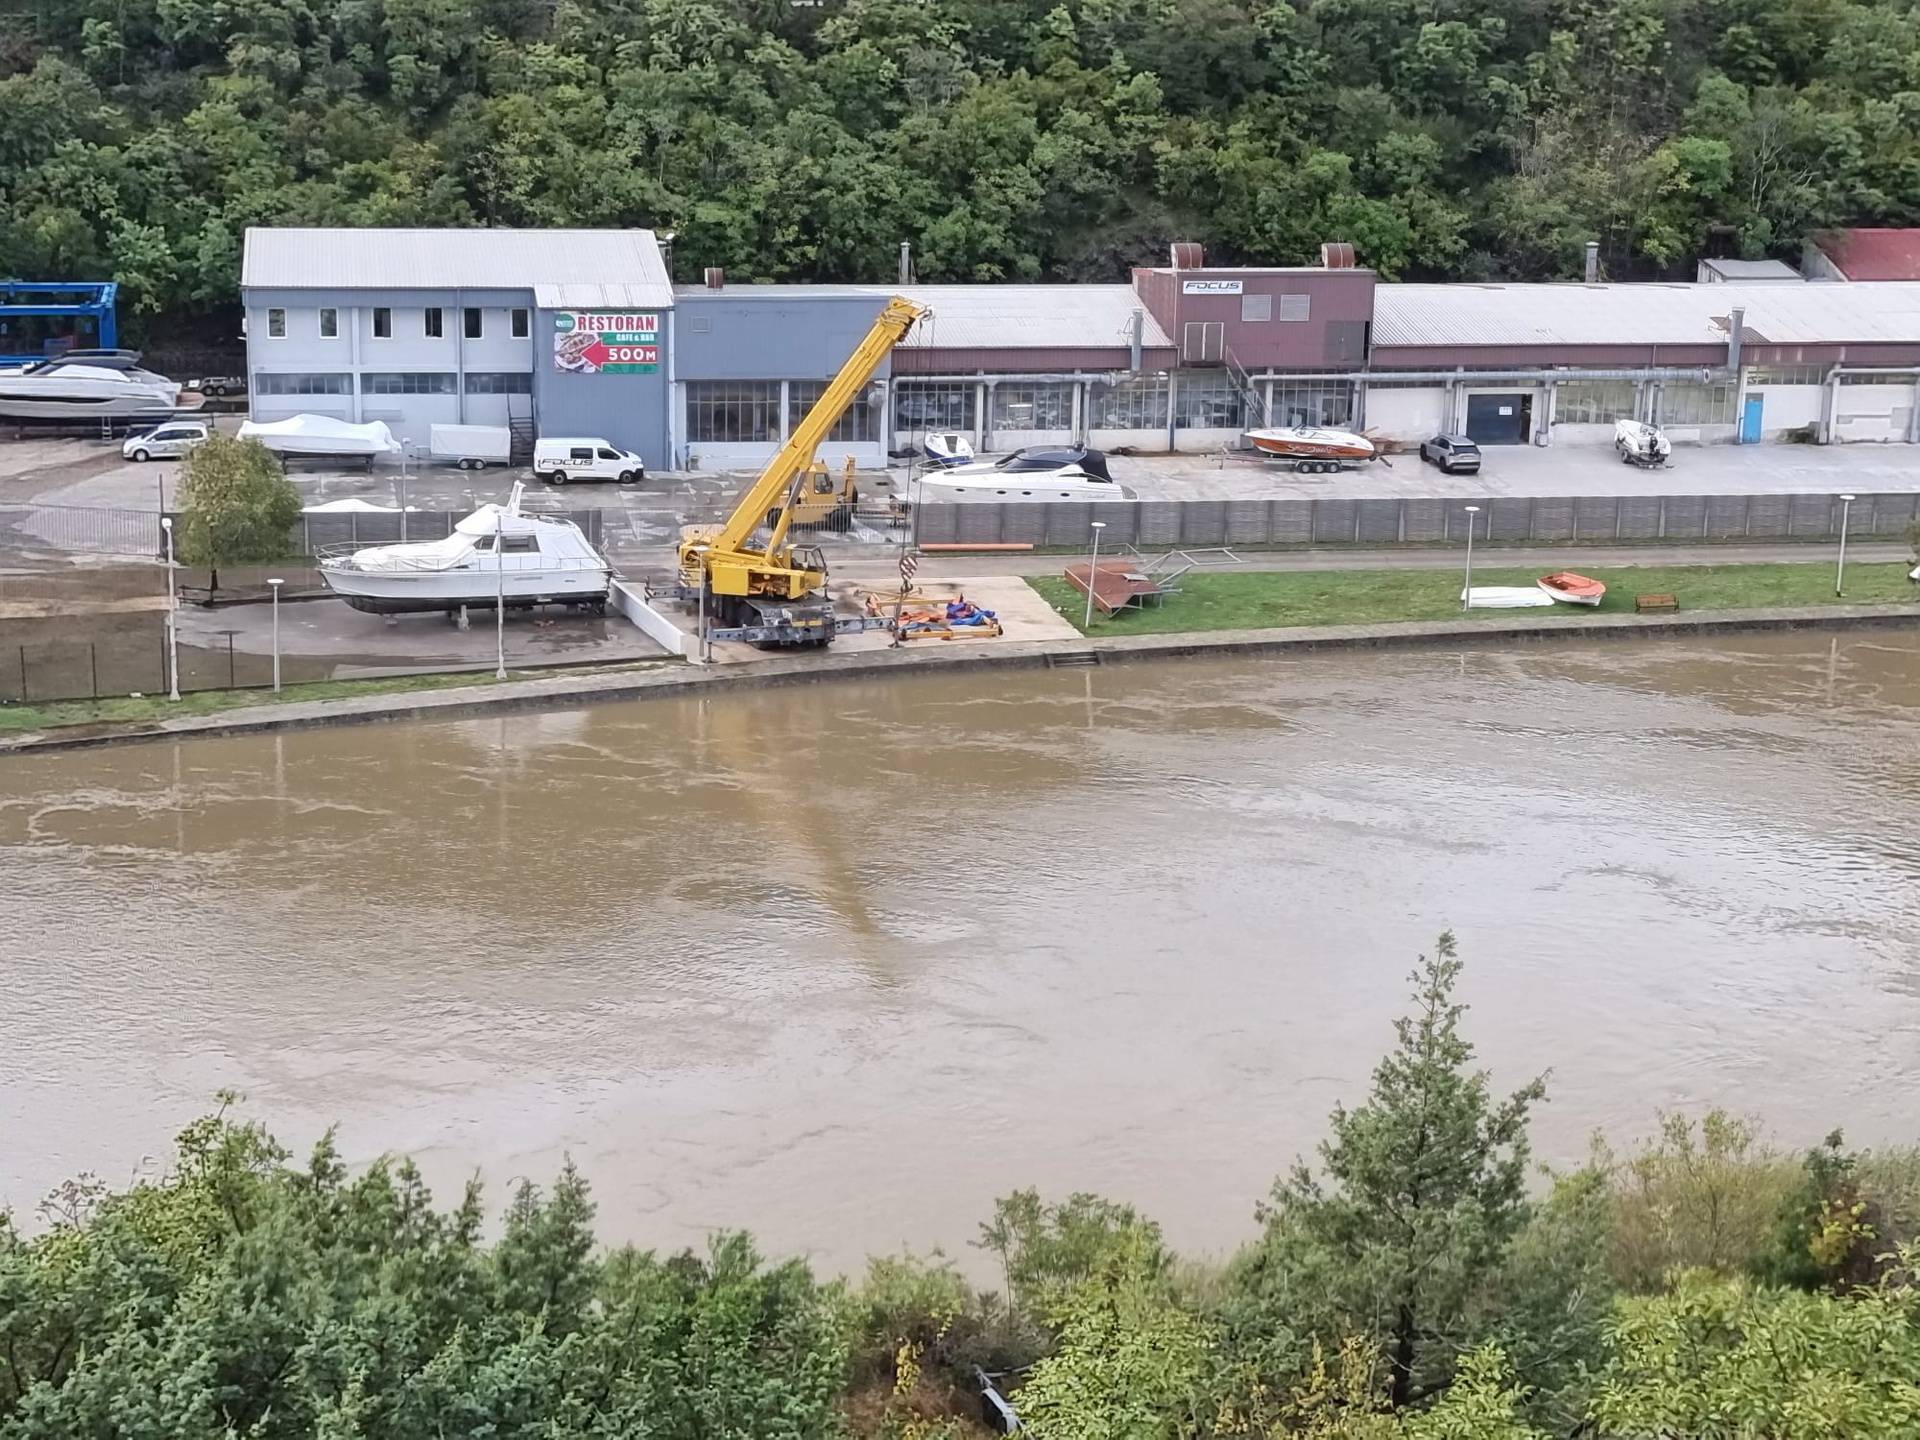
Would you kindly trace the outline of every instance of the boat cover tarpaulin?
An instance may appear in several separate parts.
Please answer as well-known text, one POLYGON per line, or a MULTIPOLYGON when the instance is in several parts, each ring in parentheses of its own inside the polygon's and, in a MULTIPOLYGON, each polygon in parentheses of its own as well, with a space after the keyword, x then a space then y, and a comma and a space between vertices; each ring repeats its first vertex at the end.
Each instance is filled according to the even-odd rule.
POLYGON ((401 447, 384 422, 356 424, 325 416, 301 414, 279 422, 244 422, 238 432, 240 438, 257 440, 269 449, 283 454, 360 456, 399 455, 401 447))

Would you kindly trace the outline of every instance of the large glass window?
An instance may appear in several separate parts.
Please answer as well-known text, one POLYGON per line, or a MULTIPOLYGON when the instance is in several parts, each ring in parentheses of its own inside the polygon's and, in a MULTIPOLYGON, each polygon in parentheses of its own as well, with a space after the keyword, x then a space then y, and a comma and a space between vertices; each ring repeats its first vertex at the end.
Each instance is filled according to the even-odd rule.
POLYGON ((257 375, 255 385, 257 393, 265 395, 349 395, 353 394, 351 376, 343 373, 274 373, 262 372, 257 375))
POLYGON ((1240 429, 1246 424, 1244 397, 1230 376, 1224 373, 1184 372, 1177 377, 1175 389, 1176 425, 1182 429, 1240 429))
POLYGON ((1704 383, 1685 381, 1668 381, 1660 394, 1658 422, 1664 425, 1732 424, 1736 386, 1729 383, 1704 383))
POLYGON ((1748 368, 1748 383, 1754 386, 1777 385, 1817 385, 1825 383, 1827 368, 1824 364, 1790 364, 1786 365, 1764 366, 1758 365, 1748 368))
POLYGON ((402 373, 370 373, 362 374, 361 394, 366 395, 456 395, 456 376, 451 373, 406 372, 402 373))
POLYGON ((1617 420, 1636 418, 1636 383, 1630 380, 1561 382, 1557 387, 1553 416, 1555 424, 1610 424, 1617 420))
MULTIPOLYGON (((875 443, 879 440, 880 406, 878 386, 867 386, 841 416, 827 436, 828 443, 875 443)), ((809 411, 824 394, 828 381, 793 381, 788 383, 788 409, 789 433, 799 425, 809 411)))
POLYGON ((465 377, 467 394, 531 394, 531 374, 526 372, 468 372, 465 377))
POLYGON ((1068 431, 1073 427, 1073 387, 1071 382, 1004 382, 992 387, 992 431, 1068 431))
MULTIPOLYGON (((1281 377, 1272 381, 1270 416, 1272 425, 1283 427, 1343 426, 1352 422, 1352 387, 1348 382, 1292 380, 1281 377)), ((1255 386, 1264 397, 1266 381, 1254 381, 1255 386)))
POLYGON ((1115 382, 1095 381, 1089 387, 1089 428, 1105 430, 1151 430, 1164 431, 1168 423, 1168 379, 1161 375, 1135 375, 1115 382))
POLYGON ((910 382, 896 380, 894 390, 895 432, 902 435, 944 430, 972 431, 976 422, 976 387, 969 383, 910 382))
POLYGON ((1842 387, 1861 386, 1882 386, 1911 387, 1915 382, 1916 376, 1912 373, 1884 373, 1870 374, 1848 373, 1843 371, 1839 377, 1839 382, 1842 387))
POLYGON ((776 442, 780 439, 780 383, 776 381, 691 381, 687 383, 688 437, 691 442, 728 443, 753 443, 776 442))

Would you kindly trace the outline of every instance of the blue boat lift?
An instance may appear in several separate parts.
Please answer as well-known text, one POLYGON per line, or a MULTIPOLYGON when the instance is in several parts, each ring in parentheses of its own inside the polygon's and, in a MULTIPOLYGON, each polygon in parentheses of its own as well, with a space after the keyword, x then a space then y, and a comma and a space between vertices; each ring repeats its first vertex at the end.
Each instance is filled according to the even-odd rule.
POLYGON ((31 317, 72 319, 78 322, 91 321, 95 337, 89 340, 76 333, 72 341, 73 349, 118 349, 117 282, 40 282, 0 281, 0 353, 6 360, 27 362, 47 358, 59 351, 23 354, 8 352, 5 342, 12 320, 31 317))

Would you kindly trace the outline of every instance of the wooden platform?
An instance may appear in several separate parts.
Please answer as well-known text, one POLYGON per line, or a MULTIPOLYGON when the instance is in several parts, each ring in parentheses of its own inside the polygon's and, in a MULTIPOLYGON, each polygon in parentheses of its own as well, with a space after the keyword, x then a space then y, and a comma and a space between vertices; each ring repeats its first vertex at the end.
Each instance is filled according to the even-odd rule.
POLYGON ((1101 612, 1110 616, 1126 608, 1143 608, 1149 599, 1161 599, 1168 592, 1134 560, 1102 560, 1095 568, 1085 563, 1068 566, 1064 573, 1066 580, 1083 595, 1088 593, 1090 569, 1093 604, 1101 612))

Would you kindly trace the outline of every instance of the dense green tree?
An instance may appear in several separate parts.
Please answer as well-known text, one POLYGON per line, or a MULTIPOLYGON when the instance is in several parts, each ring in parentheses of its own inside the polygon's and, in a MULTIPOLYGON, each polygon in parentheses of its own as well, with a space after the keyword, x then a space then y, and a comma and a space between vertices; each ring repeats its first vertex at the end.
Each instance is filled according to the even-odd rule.
POLYGON ((1444 934, 1413 975, 1413 1013, 1396 1021, 1397 1046, 1375 1068, 1369 1099, 1357 1109, 1335 1108, 1317 1172, 1303 1161, 1276 1183, 1264 1215, 1267 1231, 1240 1268, 1237 1325, 1265 1345, 1305 1336, 1359 1335, 1377 1341, 1389 1365, 1389 1398, 1396 1409, 1449 1383, 1456 1357, 1469 1343, 1474 1298, 1498 1272, 1527 1217, 1527 1114, 1546 1092, 1538 1079, 1501 1101, 1490 1094, 1486 1073, 1472 1069, 1474 1049, 1459 1031, 1464 1006, 1453 997, 1461 968, 1452 934, 1444 934))
POLYGON ((179 558, 188 564, 209 567, 211 588, 219 589, 219 568, 223 565, 272 562, 293 553, 293 533, 301 518, 301 500, 278 458, 257 441, 216 434, 189 452, 181 467, 179 558))

